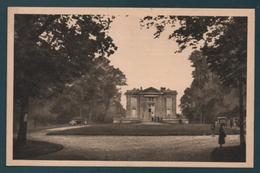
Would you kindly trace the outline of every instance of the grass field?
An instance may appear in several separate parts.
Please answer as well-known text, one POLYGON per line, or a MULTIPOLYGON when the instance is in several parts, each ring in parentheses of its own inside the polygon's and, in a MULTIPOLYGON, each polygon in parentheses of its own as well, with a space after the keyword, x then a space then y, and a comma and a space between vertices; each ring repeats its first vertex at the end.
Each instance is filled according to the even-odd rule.
MULTIPOLYGON (((212 133, 210 126, 211 125, 205 124, 143 124, 139 123, 141 124, 94 124, 74 129, 71 129, 56 131, 49 132, 48 135, 104 135, 139 136, 165 136, 170 135, 179 136, 179 135, 183 136, 206 135, 211 135, 212 133)), ((239 130, 238 129, 234 129, 226 128, 227 134, 239 134, 239 130)), ((216 128, 214 132, 214 134, 218 134, 218 129, 216 128)))
MULTIPOLYGON (((59 144, 56 144, 43 141, 35 141, 29 140, 25 146, 20 146, 14 145, 14 153, 13 158, 16 159, 29 159, 38 156, 50 153, 59 151, 59 150, 63 149, 63 146, 59 144)), ((14 142, 15 144, 15 139, 14 142)))
POLYGON ((211 156, 212 161, 219 162, 245 162, 246 155, 245 148, 238 146, 228 146, 230 147, 216 148, 212 151, 211 156))

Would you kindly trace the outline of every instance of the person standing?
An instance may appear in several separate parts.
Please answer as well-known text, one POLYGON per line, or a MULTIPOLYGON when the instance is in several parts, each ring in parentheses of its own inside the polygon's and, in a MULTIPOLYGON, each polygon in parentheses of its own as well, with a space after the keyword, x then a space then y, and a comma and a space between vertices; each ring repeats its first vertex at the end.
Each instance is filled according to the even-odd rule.
POLYGON ((211 125, 211 131, 213 138, 215 135, 215 123, 214 121, 211 125))
POLYGON ((222 123, 220 126, 219 131, 219 136, 218 140, 220 147, 221 149, 222 147, 222 145, 226 143, 225 142, 226 132, 224 126, 226 126, 222 123))
POLYGON ((231 117, 230 122, 230 128, 233 128, 233 119, 231 117))

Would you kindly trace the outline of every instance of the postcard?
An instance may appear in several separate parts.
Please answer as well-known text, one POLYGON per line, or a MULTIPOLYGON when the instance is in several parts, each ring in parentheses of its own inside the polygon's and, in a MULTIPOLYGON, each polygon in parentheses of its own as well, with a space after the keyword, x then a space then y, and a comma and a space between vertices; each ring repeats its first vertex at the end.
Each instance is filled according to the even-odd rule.
POLYGON ((254 159, 254 89, 255 13, 254 9, 189 8, 104 8, 8 7, 7 107, 6 166, 58 166, 67 167, 71 166, 126 167, 168 167, 253 168, 254 159))

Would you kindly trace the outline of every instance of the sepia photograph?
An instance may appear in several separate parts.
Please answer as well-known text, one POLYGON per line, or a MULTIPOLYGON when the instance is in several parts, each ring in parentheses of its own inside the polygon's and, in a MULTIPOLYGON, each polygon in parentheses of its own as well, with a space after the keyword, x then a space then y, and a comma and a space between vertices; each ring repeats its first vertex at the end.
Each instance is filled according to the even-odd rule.
POLYGON ((6 162, 7 166, 103 166, 126 167, 202 167, 253 168, 254 156, 254 46, 255 11, 251 9, 213 9, 157 8, 58 8, 36 7, 8 7, 7 107, 6 162))

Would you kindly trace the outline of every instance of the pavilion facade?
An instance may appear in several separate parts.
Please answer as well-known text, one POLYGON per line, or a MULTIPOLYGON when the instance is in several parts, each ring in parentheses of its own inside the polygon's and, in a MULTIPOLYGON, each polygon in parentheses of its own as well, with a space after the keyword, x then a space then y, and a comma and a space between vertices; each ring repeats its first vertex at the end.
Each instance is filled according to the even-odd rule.
POLYGON ((167 89, 163 87, 162 86, 159 90, 153 87, 150 87, 143 90, 142 88, 138 89, 135 88, 131 90, 127 90, 126 94, 125 92, 126 98, 126 115, 125 120, 135 120, 148 121, 173 120, 177 119, 176 112, 176 99, 177 93, 175 90, 167 89))

